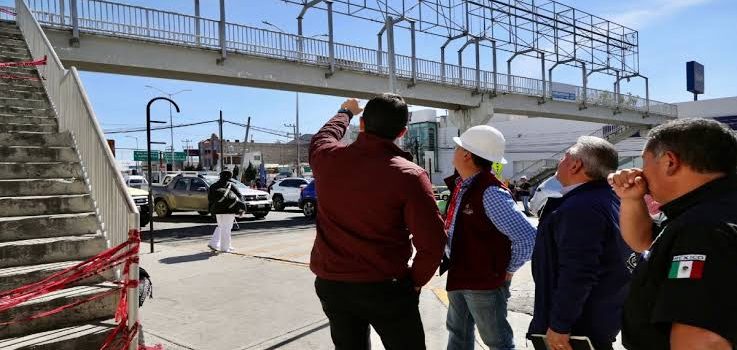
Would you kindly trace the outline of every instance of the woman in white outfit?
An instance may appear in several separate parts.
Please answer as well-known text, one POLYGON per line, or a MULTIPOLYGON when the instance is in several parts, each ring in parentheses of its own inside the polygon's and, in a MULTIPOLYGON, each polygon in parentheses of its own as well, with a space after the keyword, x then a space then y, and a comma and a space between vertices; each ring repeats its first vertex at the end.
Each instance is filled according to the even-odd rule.
POLYGON ((233 174, 229 171, 224 171, 220 173, 220 179, 210 186, 208 195, 209 209, 211 213, 215 216, 218 224, 208 245, 211 250, 216 251, 233 252, 234 248, 231 245, 231 231, 236 215, 244 211, 244 204, 242 200, 242 196, 238 191, 234 183, 230 181, 233 174))

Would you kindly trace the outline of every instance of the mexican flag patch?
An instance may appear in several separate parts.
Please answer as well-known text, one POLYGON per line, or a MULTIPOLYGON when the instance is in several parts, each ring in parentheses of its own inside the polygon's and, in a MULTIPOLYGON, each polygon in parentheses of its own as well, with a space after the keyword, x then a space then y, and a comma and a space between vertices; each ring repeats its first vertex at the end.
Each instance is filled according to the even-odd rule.
POLYGON ((684 255, 674 256, 669 272, 668 279, 701 279, 704 265, 706 259, 706 255, 698 255, 690 254, 688 255, 684 255))

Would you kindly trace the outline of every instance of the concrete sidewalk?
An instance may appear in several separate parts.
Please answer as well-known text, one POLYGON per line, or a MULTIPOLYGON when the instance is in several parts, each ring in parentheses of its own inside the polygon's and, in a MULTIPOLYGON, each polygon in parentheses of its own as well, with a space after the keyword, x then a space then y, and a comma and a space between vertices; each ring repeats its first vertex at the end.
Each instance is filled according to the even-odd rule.
MULTIPOLYGON (((233 245, 237 250, 237 254, 214 254, 205 246, 215 224, 195 227, 180 237, 162 237, 154 253, 149 254, 147 245, 142 251, 140 264, 151 274, 154 287, 154 299, 148 299, 141 310, 142 322, 148 345, 163 344, 166 349, 189 350, 292 349, 296 350, 333 349, 328 324, 314 291, 314 276, 307 266, 315 234, 314 226, 297 217, 287 218, 291 213, 283 213, 274 219, 293 224, 276 229, 270 223, 262 221, 241 222, 241 231, 234 232, 233 245)), ((420 299, 420 308, 426 335, 427 350, 446 349, 448 335, 445 326, 447 299, 444 288, 446 278, 435 276, 423 290, 420 299)), ((512 297, 509 303, 509 318, 514 331, 516 347, 520 349, 533 349, 524 339, 531 316, 534 297, 534 287, 529 263, 516 273, 511 287, 512 297)), ((373 349, 383 349, 380 340, 374 332, 372 338, 373 349)), ((482 344, 477 335, 477 349, 487 349, 482 344)), ((620 344, 615 344, 615 349, 621 349, 620 344)))
MULTIPOLYGON (((314 276, 305 263, 305 259, 290 260, 282 259, 293 248, 274 249, 271 257, 262 256, 268 240, 250 236, 236 237, 233 244, 244 253, 236 254, 214 254, 208 251, 204 241, 175 245, 158 244, 156 253, 141 255, 141 264, 152 276, 154 287, 154 299, 148 299, 142 309, 142 321, 148 345, 162 343, 166 349, 228 350, 239 349, 333 349, 328 324, 314 291, 314 276), (248 250, 259 251, 263 258, 252 257, 248 250)), ((445 349, 448 333, 445 329, 446 300, 443 288, 444 280, 436 277, 421 294, 420 304, 426 335, 428 349, 445 349)), ((510 314, 518 346, 525 347, 523 338, 530 316, 514 312, 510 314)), ((302 245, 302 240, 311 240, 309 232, 294 232, 289 239, 296 245, 302 245)), ((373 349, 383 349, 379 337, 372 333, 373 349)))

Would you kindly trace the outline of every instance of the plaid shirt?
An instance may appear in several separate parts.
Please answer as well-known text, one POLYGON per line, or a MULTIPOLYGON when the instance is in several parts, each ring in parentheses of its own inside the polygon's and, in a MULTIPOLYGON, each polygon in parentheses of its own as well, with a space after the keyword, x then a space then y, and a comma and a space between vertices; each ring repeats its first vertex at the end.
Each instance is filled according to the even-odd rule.
MULTIPOLYGON (((483 199, 485 212, 487 216, 502 234, 506 235, 511 240, 511 257, 507 271, 512 273, 518 270, 526 261, 530 260, 534 247, 536 234, 536 230, 525 217, 523 213, 517 209, 510 193, 504 189, 496 186, 490 186, 484 193, 483 199)), ((450 256, 450 252, 452 244, 453 233, 455 226, 455 218, 461 204, 463 196, 469 187, 476 175, 474 175, 462 181, 461 188, 457 195, 453 217, 447 219, 452 220, 448 233, 448 241, 445 250, 447 256, 450 256)))

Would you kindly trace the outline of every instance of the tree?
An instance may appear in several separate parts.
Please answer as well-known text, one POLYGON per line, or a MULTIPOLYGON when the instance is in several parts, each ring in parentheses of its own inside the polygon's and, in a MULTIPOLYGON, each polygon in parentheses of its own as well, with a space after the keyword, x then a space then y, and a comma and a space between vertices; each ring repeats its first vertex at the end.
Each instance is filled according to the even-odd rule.
POLYGON ((249 183, 257 178, 257 171, 251 162, 249 162, 248 166, 244 172, 243 176, 246 183, 249 183))

